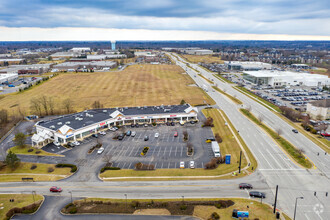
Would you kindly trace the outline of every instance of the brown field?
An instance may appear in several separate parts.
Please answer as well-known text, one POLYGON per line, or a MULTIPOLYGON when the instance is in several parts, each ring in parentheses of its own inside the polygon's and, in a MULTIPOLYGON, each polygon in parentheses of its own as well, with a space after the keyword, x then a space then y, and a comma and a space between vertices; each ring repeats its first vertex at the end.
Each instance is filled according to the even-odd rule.
POLYGON ((182 99, 193 105, 199 104, 203 104, 204 100, 210 104, 214 104, 213 100, 199 88, 189 85, 194 83, 192 79, 186 74, 182 74, 184 71, 179 67, 175 65, 135 65, 127 67, 124 71, 116 72, 80 73, 71 73, 61 74, 29 90, 19 93, 0 96, 0 107, 9 110, 9 114, 18 114, 19 110, 25 114, 31 113, 30 110, 31 99, 43 96, 52 97, 55 103, 55 112, 64 109, 62 104, 63 100, 70 98, 72 102, 74 110, 78 111, 90 108, 94 101, 100 101, 106 107, 117 107, 134 106, 179 104, 182 99))
POLYGON ((219 63, 221 64, 225 62, 222 59, 221 61, 221 57, 217 57, 209 55, 190 55, 184 54, 186 55, 180 55, 184 58, 189 62, 196 63, 202 62, 205 63, 219 63))

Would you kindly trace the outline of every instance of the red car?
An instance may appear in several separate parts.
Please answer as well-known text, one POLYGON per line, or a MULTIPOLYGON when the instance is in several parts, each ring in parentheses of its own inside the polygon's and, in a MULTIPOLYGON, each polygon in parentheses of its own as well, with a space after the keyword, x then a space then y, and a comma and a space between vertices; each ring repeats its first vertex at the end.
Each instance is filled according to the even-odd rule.
POLYGON ((174 135, 174 137, 177 137, 178 136, 178 132, 175 132, 174 135))
POLYGON ((50 192, 62 192, 62 189, 59 187, 54 186, 50 188, 50 192))
POLYGON ((330 135, 330 134, 326 133, 321 133, 322 136, 329 137, 330 135))

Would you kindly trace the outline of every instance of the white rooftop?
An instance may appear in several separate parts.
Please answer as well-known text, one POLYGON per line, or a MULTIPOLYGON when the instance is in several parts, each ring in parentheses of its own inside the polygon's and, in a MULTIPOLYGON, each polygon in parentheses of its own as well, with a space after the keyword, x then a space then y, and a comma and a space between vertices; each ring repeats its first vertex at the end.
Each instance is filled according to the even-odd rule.
POLYGON ((311 78, 315 79, 317 78, 328 79, 328 76, 317 74, 303 73, 299 72, 285 71, 281 71, 265 70, 262 70, 258 71, 243 71, 243 73, 256 77, 290 77, 311 78))

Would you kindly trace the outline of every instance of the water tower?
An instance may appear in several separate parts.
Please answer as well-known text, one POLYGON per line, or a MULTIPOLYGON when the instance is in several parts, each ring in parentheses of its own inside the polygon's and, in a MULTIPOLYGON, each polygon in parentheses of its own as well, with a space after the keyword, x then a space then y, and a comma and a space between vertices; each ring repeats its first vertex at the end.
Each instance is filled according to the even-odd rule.
POLYGON ((116 42, 117 41, 113 40, 111 42, 111 48, 112 50, 116 50, 116 42))

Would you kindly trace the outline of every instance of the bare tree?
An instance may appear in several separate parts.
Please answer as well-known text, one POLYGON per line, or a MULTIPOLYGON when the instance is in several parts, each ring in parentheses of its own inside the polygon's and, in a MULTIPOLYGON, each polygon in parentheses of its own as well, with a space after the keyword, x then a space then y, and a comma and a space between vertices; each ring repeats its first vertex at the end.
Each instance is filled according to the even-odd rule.
POLYGON ((263 115, 259 114, 258 117, 259 123, 261 124, 264 119, 263 115))
POLYGON ((45 113, 45 115, 48 115, 48 100, 46 96, 44 95, 40 97, 40 102, 44 109, 45 113))
POLYGON ((34 114, 41 115, 42 113, 41 106, 39 100, 35 98, 32 98, 30 102, 30 106, 31 110, 34 114))
POLYGON ((71 99, 69 97, 67 100, 66 98, 63 102, 63 106, 66 111, 67 114, 71 113, 73 110, 73 103, 71 99))
POLYGON ((55 104, 53 98, 51 97, 49 97, 48 102, 50 113, 52 115, 54 115, 55 104))
POLYGON ((111 163, 112 157, 112 155, 110 154, 105 154, 102 159, 106 164, 105 166, 112 166, 112 161, 111 163))
POLYGON ((276 132, 278 136, 279 137, 283 132, 281 128, 277 128, 279 129, 276 129, 276 132))

